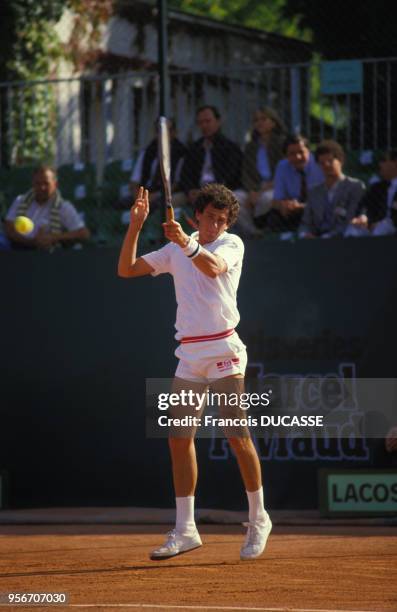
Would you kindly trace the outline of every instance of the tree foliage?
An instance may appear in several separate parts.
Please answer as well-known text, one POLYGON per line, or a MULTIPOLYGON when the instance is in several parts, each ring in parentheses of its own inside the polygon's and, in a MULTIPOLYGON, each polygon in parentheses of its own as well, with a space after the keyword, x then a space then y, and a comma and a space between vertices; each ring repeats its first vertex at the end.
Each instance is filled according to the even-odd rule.
POLYGON ((330 2, 326 0, 288 0, 284 9, 284 16, 293 18, 297 13, 301 15, 300 21, 302 26, 310 28, 313 32, 313 40, 315 49, 326 59, 339 59, 396 56, 395 36, 396 24, 393 17, 396 13, 396 0, 334 0, 330 2))
POLYGON ((80 71, 86 67, 94 64, 97 58, 97 51, 101 41, 102 32, 100 27, 108 22, 113 13, 115 0, 68 0, 68 5, 72 11, 74 16, 73 24, 68 45, 66 50, 69 58, 73 64, 76 70, 80 71))
POLYGON ((58 38, 53 29, 53 25, 60 17, 64 9, 64 2, 59 0, 2 0, 1 5, 0 36, 0 52, 1 56, 0 71, 0 79, 33 79, 47 75, 52 61, 59 55, 60 49, 58 38))
POLYGON ((330 2, 326 0, 169 0, 169 6, 196 14, 273 32, 306 40, 312 40, 315 51, 320 53, 325 59, 333 59, 395 56, 395 28, 396 0, 334 0, 330 2))
POLYGON ((300 26, 301 17, 298 12, 293 15, 286 16, 287 0, 268 0, 264 1, 252 0, 169 0, 170 8, 180 9, 191 13, 237 24, 260 29, 306 40, 310 40, 310 31, 300 26))
MULTIPOLYGON (((86 65, 90 51, 99 39, 100 25, 110 17, 113 0, 0 0, 1 17, 0 22, 0 81, 29 81, 45 80, 56 74, 57 63, 62 58, 69 59, 78 71, 86 65), (73 10, 74 18, 69 44, 65 45, 61 43, 54 27, 66 8, 73 10)), ((54 152, 56 116, 56 107, 53 88, 44 83, 21 87, 11 87, 2 90, 4 117, 2 143, 8 142, 8 149, 3 151, 3 156, 9 159, 10 163, 26 163, 44 159, 51 160, 54 152)))
MULTIPOLYGON (((0 51, 1 55, 0 74, 1 80, 14 81, 31 81, 48 78, 54 62, 60 57, 62 50, 60 42, 53 26, 64 11, 64 1, 57 0, 2 0, 2 18, 0 22, 0 51)), ((54 103, 50 90, 44 85, 37 85, 33 87, 11 88, 3 91, 5 114, 5 127, 7 134, 8 150, 3 152, 11 163, 31 161, 51 157, 54 140, 48 126, 54 121, 54 103)))

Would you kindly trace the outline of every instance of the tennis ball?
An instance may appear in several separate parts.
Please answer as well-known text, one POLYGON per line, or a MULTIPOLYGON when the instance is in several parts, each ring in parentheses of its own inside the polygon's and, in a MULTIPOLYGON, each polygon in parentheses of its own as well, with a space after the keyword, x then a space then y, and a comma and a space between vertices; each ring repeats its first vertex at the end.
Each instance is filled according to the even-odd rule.
POLYGON ((25 235, 29 234, 33 231, 34 227, 34 225, 33 221, 29 218, 25 216, 19 216, 15 218, 14 226, 15 228, 18 233, 25 235))

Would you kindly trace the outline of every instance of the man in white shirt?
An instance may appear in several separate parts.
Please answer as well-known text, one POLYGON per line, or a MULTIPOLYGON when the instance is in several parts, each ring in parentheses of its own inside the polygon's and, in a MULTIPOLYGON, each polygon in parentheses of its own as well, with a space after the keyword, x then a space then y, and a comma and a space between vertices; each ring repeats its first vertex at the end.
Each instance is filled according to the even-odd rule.
POLYGON ((57 188, 57 178, 55 170, 51 166, 42 165, 37 168, 33 175, 33 187, 31 191, 16 198, 10 208, 5 219, 5 228, 7 237, 16 248, 41 249, 48 250, 57 245, 64 245, 87 240, 90 234, 77 210, 70 202, 63 200, 57 188), (14 223, 17 216, 26 216, 33 221, 34 227, 31 233, 25 236, 17 232, 14 223))
MULTIPOLYGON (((120 253, 118 273, 123 278, 170 273, 174 279, 177 303, 176 338, 180 344, 175 353, 179 360, 174 383, 174 391, 196 385, 202 390, 212 381, 218 388, 227 387, 242 390, 247 359, 245 347, 234 330, 239 321, 236 296, 241 270, 244 248, 241 238, 226 231, 237 219, 239 206, 234 194, 223 185, 211 184, 201 188, 195 204, 195 214, 199 229, 191 236, 186 235, 178 222, 172 221, 163 224, 164 232, 170 243, 161 249, 140 257, 136 257, 139 235, 149 212, 149 193, 141 187, 136 201, 131 210, 131 221, 120 253)), ((168 535, 166 543, 151 553, 151 559, 166 559, 201 546, 201 540, 194 521, 194 499, 197 477, 197 466, 193 432, 182 436, 169 437, 176 502, 176 526, 168 535)), ((247 537, 240 554, 241 559, 257 558, 263 551, 271 528, 271 521, 264 507, 260 463, 248 430, 243 433, 239 430, 227 437, 236 456, 247 493, 249 508, 249 519, 247 537)))

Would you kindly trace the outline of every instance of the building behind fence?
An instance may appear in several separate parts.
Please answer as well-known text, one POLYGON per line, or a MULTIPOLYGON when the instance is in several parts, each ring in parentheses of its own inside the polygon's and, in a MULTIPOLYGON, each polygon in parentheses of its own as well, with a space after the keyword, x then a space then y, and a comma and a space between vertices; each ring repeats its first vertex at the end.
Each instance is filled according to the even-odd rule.
MULTIPOLYGON (((216 105, 223 115, 223 133, 243 146, 249 134, 253 110, 265 104, 277 110, 290 131, 302 131, 314 143, 326 137, 336 139, 363 164, 372 165, 372 152, 397 145, 397 119, 392 100, 397 99, 397 58, 355 61, 354 66, 322 64, 313 60, 311 45, 303 42, 249 28, 221 24, 212 20, 172 11, 170 17, 169 61, 170 67, 171 113, 175 119, 179 138, 186 143, 196 138, 195 111, 202 104, 216 105), (346 85, 324 86, 324 68, 353 70, 356 81, 346 85)), ((108 204, 112 198, 121 197, 127 193, 128 178, 139 150, 152 139, 159 103, 159 81, 157 67, 157 38, 155 17, 145 4, 137 3, 141 7, 140 20, 136 19, 137 9, 127 8, 109 22, 104 41, 105 46, 94 73, 74 77, 36 82, 0 83, 0 165, 5 178, 5 168, 18 166, 26 181, 30 174, 22 168, 42 159, 53 162, 60 170, 66 194, 79 205, 108 204), (71 180, 76 173, 85 178, 71 180)), ((13 195, 14 186, 20 188, 24 181, 15 178, 3 197, 9 200, 13 195)))

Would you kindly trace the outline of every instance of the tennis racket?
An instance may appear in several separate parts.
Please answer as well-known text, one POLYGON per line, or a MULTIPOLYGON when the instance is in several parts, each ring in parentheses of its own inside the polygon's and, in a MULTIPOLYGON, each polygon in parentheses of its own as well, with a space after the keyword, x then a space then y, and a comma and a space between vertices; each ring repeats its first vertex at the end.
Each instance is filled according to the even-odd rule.
POLYGON ((164 189, 166 210, 166 217, 167 221, 174 220, 174 210, 172 205, 171 182, 171 158, 169 132, 166 117, 160 117, 158 125, 158 138, 159 160, 162 179, 164 189))

